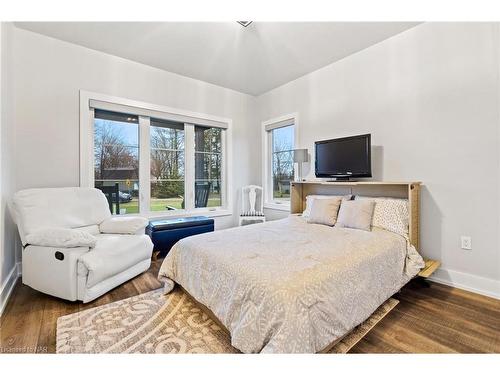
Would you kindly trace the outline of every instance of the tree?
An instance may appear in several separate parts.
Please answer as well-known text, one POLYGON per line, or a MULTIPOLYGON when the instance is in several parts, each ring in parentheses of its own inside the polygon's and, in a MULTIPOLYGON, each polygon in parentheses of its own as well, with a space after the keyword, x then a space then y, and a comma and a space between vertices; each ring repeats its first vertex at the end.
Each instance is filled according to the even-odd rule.
POLYGON ((221 158, 222 148, 222 130, 219 128, 208 128, 199 126, 195 126, 195 137, 196 151, 198 151, 195 162, 197 167, 195 169, 196 173, 195 178, 198 180, 207 180, 212 182, 211 188, 212 192, 220 193, 220 188, 219 184, 213 184, 213 181, 219 181, 221 178, 221 172, 222 162, 221 158))
MULTIPOLYGON (((182 127, 151 126, 151 175, 152 179, 151 192, 152 197, 159 198, 168 198, 177 197, 184 194, 184 131, 182 127)), ((199 126, 195 126, 195 180, 220 180, 221 176, 221 153, 222 149, 221 134, 221 129, 217 128, 208 128, 199 126)), ((220 188, 218 184, 212 184, 212 191, 219 192, 220 188)))
POLYGON ((96 124, 94 131, 94 152, 96 179, 104 179, 106 175, 105 171, 120 168, 124 168, 131 167, 135 172, 136 176, 138 173, 138 161, 131 148, 126 143, 119 129, 115 126, 113 126, 113 121, 103 120, 98 124, 96 124))
POLYGON ((273 191, 279 193, 281 197, 285 194, 282 190, 282 181, 291 181, 293 178, 293 150, 291 150, 289 143, 283 138, 278 137, 273 140, 272 166, 273 182, 273 191))
POLYGON ((151 129, 151 177, 156 180, 151 186, 152 192, 152 196, 158 198, 167 198, 176 197, 184 193, 184 175, 183 171, 184 167, 183 158, 184 132, 180 129, 153 126, 151 129))

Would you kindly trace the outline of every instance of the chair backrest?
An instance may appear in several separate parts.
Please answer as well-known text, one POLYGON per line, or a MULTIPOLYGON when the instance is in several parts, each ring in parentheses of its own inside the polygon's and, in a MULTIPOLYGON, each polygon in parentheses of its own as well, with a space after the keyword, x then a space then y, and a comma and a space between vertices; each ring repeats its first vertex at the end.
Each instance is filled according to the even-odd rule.
POLYGON ((195 182, 195 207, 207 207, 211 184, 210 182, 195 182))
POLYGON ((253 185, 249 185, 242 188, 242 213, 249 215, 249 214, 262 213, 263 211, 263 189, 261 186, 253 185))
POLYGON ((115 204, 115 214, 120 214, 120 204, 119 189, 119 185, 117 182, 115 185, 111 186, 101 186, 96 188, 100 190, 101 190, 107 199, 110 212, 113 213, 113 204, 115 204))
POLYGON ((51 227, 76 228, 99 224, 103 221, 111 216, 106 198, 100 190, 92 188, 69 187, 67 188, 51 188, 31 189, 21 190, 14 195, 13 206, 17 220, 18 227, 23 244, 25 244, 24 237, 29 234, 39 229, 51 227))

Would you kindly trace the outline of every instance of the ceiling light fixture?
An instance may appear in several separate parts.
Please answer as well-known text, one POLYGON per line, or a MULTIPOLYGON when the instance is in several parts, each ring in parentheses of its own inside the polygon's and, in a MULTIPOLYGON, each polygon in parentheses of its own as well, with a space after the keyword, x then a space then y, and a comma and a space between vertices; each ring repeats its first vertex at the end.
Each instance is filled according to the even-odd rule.
POLYGON ((237 23, 238 23, 244 27, 246 27, 250 25, 253 21, 237 21, 237 23))

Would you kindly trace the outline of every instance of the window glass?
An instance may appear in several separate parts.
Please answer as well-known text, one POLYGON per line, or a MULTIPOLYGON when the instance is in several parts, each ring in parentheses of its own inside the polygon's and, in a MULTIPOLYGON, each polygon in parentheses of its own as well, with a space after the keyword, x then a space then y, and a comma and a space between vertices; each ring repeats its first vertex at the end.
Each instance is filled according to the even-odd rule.
POLYGON ((224 135, 225 129, 198 125, 187 122, 171 121, 143 115, 136 115, 93 108, 94 138, 93 150, 94 154, 94 186, 102 190, 106 196, 113 214, 131 214, 210 207, 226 207, 223 170, 225 153, 224 135), (149 189, 149 194, 139 194, 140 186, 149 189), (151 163, 139 163, 140 157, 149 158, 151 163), (149 134, 149 139, 139 139, 145 134, 149 134))
POLYGON ((293 150, 294 148, 294 129, 293 124, 289 126, 283 127, 271 130, 271 143, 272 147, 271 160, 272 185, 273 193, 273 200, 278 201, 288 201, 290 198, 290 182, 293 181, 294 175, 293 150))
POLYGON ((198 126, 194 126, 195 138, 195 207, 218 207, 222 206, 222 136, 223 129, 198 126))
POLYGON ((185 135, 184 128, 184 124, 154 119, 151 119, 150 136, 151 159, 150 172, 150 182, 151 190, 150 211, 162 211, 176 209, 184 209, 185 205, 184 196, 185 166, 184 162, 185 158, 184 145, 185 135))
POLYGON ((94 125, 94 169, 95 187, 103 190, 111 204, 113 214, 139 213, 139 135, 138 116, 105 111, 95 110, 94 125))

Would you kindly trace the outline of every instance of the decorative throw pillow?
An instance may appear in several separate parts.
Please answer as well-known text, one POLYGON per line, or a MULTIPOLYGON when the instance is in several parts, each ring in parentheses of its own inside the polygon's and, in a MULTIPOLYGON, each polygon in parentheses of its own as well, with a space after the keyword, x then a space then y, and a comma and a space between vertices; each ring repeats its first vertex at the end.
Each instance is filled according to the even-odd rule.
POLYGON ((371 201, 375 202, 375 205, 372 222, 372 226, 387 230, 401 235, 408 239, 409 231, 409 203, 407 199, 387 198, 382 197, 376 198, 360 196, 356 196, 354 200, 363 201, 371 201))
POLYGON ((350 195, 310 195, 306 196, 306 207, 302 214, 302 217, 307 218, 308 218, 310 214, 313 201, 317 199, 323 199, 340 198, 344 200, 350 200, 352 196, 350 195))
POLYGON ((332 226, 336 224, 338 212, 341 203, 342 197, 334 197, 336 198, 324 199, 316 199, 312 202, 310 214, 307 219, 307 222, 310 223, 322 224, 332 226))
POLYGON ((339 212, 336 226, 341 227, 357 229, 368 231, 370 231, 375 202, 368 200, 357 200, 352 201, 342 201, 339 212))

